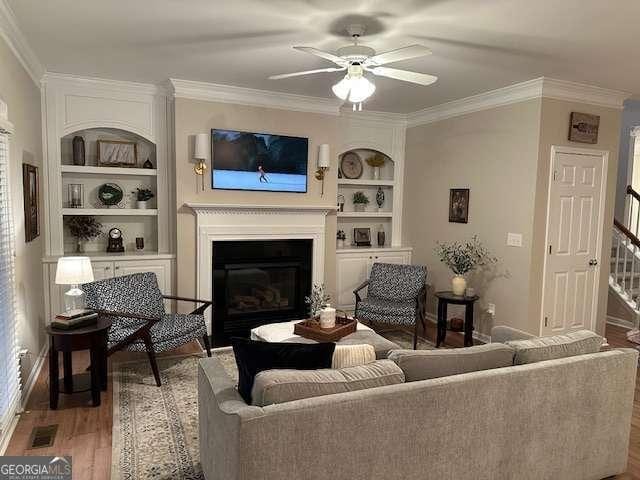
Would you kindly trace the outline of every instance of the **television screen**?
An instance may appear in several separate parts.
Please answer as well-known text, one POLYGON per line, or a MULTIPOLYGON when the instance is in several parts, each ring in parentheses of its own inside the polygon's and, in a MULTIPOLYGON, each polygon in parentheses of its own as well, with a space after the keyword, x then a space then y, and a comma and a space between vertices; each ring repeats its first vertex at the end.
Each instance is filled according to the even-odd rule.
POLYGON ((212 129, 212 188, 218 189, 272 191, 285 192, 307 192, 308 138, 215 129, 212 129))

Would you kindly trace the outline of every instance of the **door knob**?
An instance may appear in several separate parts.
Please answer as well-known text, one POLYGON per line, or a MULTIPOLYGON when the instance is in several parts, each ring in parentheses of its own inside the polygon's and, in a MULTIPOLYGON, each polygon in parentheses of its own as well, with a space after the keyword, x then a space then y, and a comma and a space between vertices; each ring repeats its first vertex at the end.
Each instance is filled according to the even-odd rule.
POLYGON ((589 266, 596 266, 598 263, 597 259, 591 259, 589 262, 589 266))

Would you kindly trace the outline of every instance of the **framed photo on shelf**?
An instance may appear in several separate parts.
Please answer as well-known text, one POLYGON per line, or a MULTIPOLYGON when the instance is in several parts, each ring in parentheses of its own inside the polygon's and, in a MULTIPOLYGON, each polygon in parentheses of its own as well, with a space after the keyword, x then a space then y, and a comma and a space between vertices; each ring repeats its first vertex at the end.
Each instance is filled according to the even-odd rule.
POLYGON ((467 187, 462 189, 450 189, 449 218, 449 223, 468 223, 469 211, 469 195, 470 191, 467 187))
POLYGON ((354 228, 353 240, 356 246, 371 246, 371 232, 370 228, 354 228))
POLYGON ((39 188, 38 167, 25 163, 23 166, 23 195, 25 226, 25 241, 30 242, 39 236, 39 188))
POLYGON ((97 143, 98 166, 123 167, 137 167, 138 160, 137 155, 137 144, 134 142, 106 140, 98 140, 97 143))

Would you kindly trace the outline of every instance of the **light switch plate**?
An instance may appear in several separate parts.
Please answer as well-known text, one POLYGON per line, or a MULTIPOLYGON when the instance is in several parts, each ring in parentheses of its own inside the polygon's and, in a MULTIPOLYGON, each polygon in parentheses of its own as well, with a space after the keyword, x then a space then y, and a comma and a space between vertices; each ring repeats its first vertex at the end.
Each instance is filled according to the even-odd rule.
POLYGON ((518 247, 522 247, 522 234, 516 233, 508 233, 507 236, 507 245, 510 246, 518 247))

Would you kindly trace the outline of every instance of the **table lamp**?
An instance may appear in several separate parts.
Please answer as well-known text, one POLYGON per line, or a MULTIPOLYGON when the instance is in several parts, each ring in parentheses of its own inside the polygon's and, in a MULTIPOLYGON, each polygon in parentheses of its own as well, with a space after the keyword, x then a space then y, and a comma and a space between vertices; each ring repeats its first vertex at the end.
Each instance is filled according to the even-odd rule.
POLYGON ((91 263, 89 257, 70 256, 58 258, 55 283, 61 285, 70 285, 70 289, 64 294, 64 298, 65 308, 67 312, 74 310, 80 310, 85 308, 86 295, 79 287, 80 284, 92 282, 94 278, 91 263))

